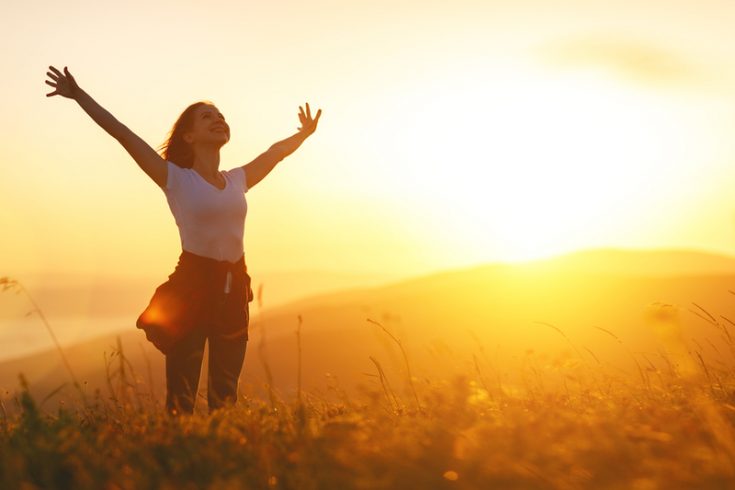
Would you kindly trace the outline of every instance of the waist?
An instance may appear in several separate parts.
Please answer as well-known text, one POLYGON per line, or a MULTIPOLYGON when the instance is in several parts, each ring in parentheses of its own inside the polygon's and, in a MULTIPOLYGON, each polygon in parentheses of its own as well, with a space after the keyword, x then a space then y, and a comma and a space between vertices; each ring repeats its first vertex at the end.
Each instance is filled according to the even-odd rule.
POLYGON ((195 254, 186 250, 182 250, 179 259, 179 265, 191 266, 201 270, 207 270, 215 272, 247 272, 247 266, 245 260, 244 253, 238 260, 234 262, 223 260, 219 260, 195 254))
POLYGON ((244 248, 243 235, 240 233, 227 233, 223 232, 211 233, 204 230, 199 230, 195 233, 180 233, 181 243, 181 250, 200 257, 204 259, 209 259, 218 262, 224 262, 237 263, 242 257, 244 253, 244 248))

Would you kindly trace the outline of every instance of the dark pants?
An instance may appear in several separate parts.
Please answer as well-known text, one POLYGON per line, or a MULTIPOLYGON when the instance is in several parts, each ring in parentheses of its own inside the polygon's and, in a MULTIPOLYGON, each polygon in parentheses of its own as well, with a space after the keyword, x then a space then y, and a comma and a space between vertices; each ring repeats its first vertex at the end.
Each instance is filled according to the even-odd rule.
POLYGON ((158 287, 145 311, 138 317, 137 326, 145 330, 147 337, 166 355, 167 408, 170 413, 193 413, 196 397, 205 343, 209 345, 208 403, 211 411, 237 399, 237 387, 247 345, 249 318, 249 303, 253 298, 251 282, 243 256, 236 262, 219 261, 183 251, 176 268, 167 281, 158 287))
POLYGON ((210 412, 229 403, 234 403, 237 398, 238 381, 245 355, 247 339, 234 340, 214 334, 207 335, 203 329, 198 329, 175 345, 166 357, 167 408, 170 413, 193 413, 204 351, 205 341, 208 340, 208 380, 207 397, 210 412))

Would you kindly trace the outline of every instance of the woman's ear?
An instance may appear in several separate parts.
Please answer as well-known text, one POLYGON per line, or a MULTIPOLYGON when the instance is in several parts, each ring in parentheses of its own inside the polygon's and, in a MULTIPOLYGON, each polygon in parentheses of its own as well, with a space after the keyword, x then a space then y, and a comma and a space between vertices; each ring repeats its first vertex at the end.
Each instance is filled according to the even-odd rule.
POLYGON ((183 132, 182 138, 186 143, 191 144, 192 144, 192 136, 190 132, 185 132, 184 134, 183 132))

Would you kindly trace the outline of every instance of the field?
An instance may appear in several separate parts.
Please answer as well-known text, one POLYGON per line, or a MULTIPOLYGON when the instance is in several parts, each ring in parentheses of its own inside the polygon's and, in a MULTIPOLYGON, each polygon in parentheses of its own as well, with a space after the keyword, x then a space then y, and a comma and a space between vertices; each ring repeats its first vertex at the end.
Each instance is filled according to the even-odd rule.
MULTIPOLYGON (((697 291, 714 298, 733 277, 649 279, 591 279, 573 275, 568 268, 549 276, 487 272, 433 277, 383 289, 313 300, 255 318, 238 405, 208 414, 203 392, 194 416, 169 417, 163 411, 160 358, 142 356, 125 335, 108 344, 103 369, 80 371, 80 360, 101 357, 99 342, 84 350, 65 350, 78 381, 74 382, 55 351, 1 366, 0 375, 15 377, 14 388, 5 388, 0 425, 0 488, 70 488, 137 489, 144 488, 373 489, 494 488, 605 489, 734 488, 735 479, 735 326, 726 316, 731 294, 726 291, 715 312, 692 303, 687 309, 664 303, 651 304, 648 296, 607 295, 609 289, 649 291, 653 287, 666 296, 696 297, 697 291), (536 322, 534 328, 510 341, 517 321, 508 316, 495 336, 481 332, 463 344, 441 344, 432 336, 449 327, 456 338, 482 311, 460 294, 456 303, 448 294, 441 306, 448 311, 431 310, 439 325, 420 324, 423 330, 411 329, 409 312, 401 320, 361 309, 364 303, 379 304, 381 295, 401 302, 407 312, 411 302, 427 306, 436 295, 434 285, 455 290, 490 289, 508 292, 514 287, 534 298, 550 281, 562 284, 556 274, 565 276, 564 304, 574 304, 572 298, 618 298, 588 312, 578 303, 569 316, 598 315, 597 324, 586 329, 566 322, 536 322), (645 319, 611 316, 615 311, 629 313, 645 303, 645 319), (317 325, 315 318, 329 319, 339 330, 317 325), (33 367, 56 363, 55 368, 34 374, 33 367), (17 378, 17 371, 31 373, 26 380, 17 378), (612 330, 606 319, 621 326, 612 330), (499 349, 494 341, 508 339, 499 349)), ((560 319, 553 309, 536 310, 536 319, 560 319)), ((514 312, 523 301, 504 300, 514 312)), ((486 324, 502 325, 499 318, 487 317, 486 324)))
POLYGON ((295 398, 286 400, 278 396, 242 399, 237 406, 212 413, 174 418, 164 415, 159 401, 126 377, 124 353, 113 357, 108 390, 86 393, 82 387, 73 401, 49 412, 23 388, 13 399, 17 411, 4 406, 0 434, 1 488, 281 488, 285 489, 416 488, 639 488, 725 488, 735 486, 735 375, 702 359, 668 359, 668 371, 645 365, 635 378, 607 372, 600 366, 570 358, 566 363, 545 365, 531 354, 522 386, 503 385, 480 356, 473 359, 474 369, 439 380, 422 379, 420 375, 390 377, 375 360, 377 384, 360 395, 348 395, 335 387, 327 396, 298 392, 295 398))

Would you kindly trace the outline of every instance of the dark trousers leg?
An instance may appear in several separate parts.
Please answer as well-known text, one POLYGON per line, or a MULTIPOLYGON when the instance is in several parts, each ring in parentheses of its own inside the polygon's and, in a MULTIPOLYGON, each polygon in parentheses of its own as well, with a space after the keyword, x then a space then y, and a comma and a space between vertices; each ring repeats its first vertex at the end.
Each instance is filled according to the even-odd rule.
POLYGON ((167 387, 166 406, 169 413, 193 413, 197 393, 206 336, 200 329, 196 329, 174 346, 166 357, 166 383, 167 387))
POLYGON ((219 337, 212 334, 209 338, 209 348, 208 367, 209 371, 208 382, 208 402, 210 411, 220 408, 226 404, 236 403, 238 383, 244 360, 247 343, 246 339, 235 339, 219 337))

